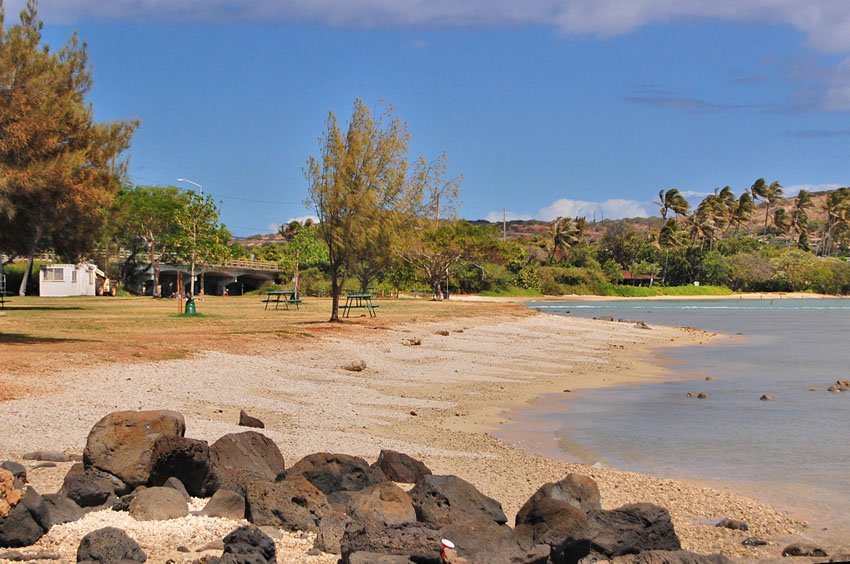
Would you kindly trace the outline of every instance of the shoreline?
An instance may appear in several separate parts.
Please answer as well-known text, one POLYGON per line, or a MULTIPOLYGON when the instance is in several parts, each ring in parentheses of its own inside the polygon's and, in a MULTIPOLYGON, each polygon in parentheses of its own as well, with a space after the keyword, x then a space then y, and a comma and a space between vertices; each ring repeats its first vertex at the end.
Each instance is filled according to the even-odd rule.
POLYGON ((710 295, 670 295, 639 297, 609 296, 577 294, 566 295, 529 297, 523 296, 512 297, 467 295, 452 295, 452 300, 474 302, 510 303, 525 304, 538 301, 586 301, 590 302, 599 301, 656 301, 679 300, 685 301, 736 300, 758 300, 831 299, 850 299, 850 296, 808 293, 804 292, 748 292, 741 293, 710 295))
MULTIPOLYGON (((650 330, 628 323, 608 322, 521 312, 489 316, 483 310, 480 316, 383 326, 364 319, 355 321, 344 334, 330 334, 287 351, 250 356, 212 350, 189 359, 113 365, 104 370, 80 370, 64 375, 58 392, 5 403, 0 422, 10 431, 0 442, 0 457, 14 458, 27 450, 45 449, 81 452, 89 428, 106 413, 122 409, 174 409, 185 414, 188 436, 212 442, 223 434, 245 430, 236 425, 239 408, 266 422, 264 433, 278 443, 288 466, 306 454, 323 451, 353 454, 373 462, 382 447, 402 451, 424 461, 437 474, 457 474, 502 503, 509 519, 540 485, 575 471, 592 477, 598 482, 606 509, 645 500, 668 508, 685 549, 751 558, 777 556, 784 538, 803 540, 804 523, 762 502, 695 482, 654 477, 610 468, 597 468, 534 456, 494 436, 511 409, 527 404, 545 393, 652 381, 664 371, 639 356, 648 347, 706 342, 710 334, 694 330, 654 327, 650 330), (713 527, 713 522, 724 517, 743 519, 751 525, 748 533, 713 527), (746 548, 739 543, 747 536, 762 536, 773 540, 769 547, 746 548), (362 372, 345 371, 341 365, 363 359, 368 367, 362 372)), ((66 468, 32 470, 31 480, 42 493, 56 491, 66 468)), ((152 547, 151 558, 184 560, 172 547, 152 547)), ((282 555, 290 562, 331 562, 296 551, 282 555)))

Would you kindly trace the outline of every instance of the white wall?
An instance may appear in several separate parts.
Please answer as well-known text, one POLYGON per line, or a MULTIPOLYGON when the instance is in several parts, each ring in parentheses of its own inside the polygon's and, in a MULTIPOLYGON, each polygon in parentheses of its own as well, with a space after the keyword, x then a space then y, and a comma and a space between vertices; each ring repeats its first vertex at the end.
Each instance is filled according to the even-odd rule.
POLYGON ((40 296, 53 297, 80 296, 94 296, 96 287, 96 266, 92 264, 81 264, 77 265, 63 264, 54 264, 41 267, 39 274, 40 280, 40 296))

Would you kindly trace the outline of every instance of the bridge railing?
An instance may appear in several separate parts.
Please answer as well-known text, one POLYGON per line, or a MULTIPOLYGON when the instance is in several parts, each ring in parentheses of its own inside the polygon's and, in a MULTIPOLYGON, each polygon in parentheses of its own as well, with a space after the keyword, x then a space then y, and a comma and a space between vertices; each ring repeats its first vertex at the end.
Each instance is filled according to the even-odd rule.
POLYGON ((271 270, 276 271, 280 269, 278 263, 274 261, 268 261, 244 259, 240 259, 236 260, 231 260, 225 261, 220 265, 215 265, 227 268, 244 268, 256 270, 271 270))

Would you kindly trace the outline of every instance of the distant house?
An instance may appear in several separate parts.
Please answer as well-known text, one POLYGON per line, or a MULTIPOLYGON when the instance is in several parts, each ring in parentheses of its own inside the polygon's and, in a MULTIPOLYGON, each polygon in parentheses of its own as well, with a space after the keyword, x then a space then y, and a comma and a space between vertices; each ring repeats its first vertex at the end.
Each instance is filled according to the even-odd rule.
POLYGON ((627 270, 620 270, 620 277, 623 285, 642 286, 645 284, 648 286, 652 286, 655 279, 655 275, 645 274, 637 274, 627 270))
POLYGON ((40 288, 39 295, 47 297, 88 296, 95 296, 97 292, 98 278, 105 278, 104 273, 93 264, 53 264, 42 267, 39 274, 40 288))

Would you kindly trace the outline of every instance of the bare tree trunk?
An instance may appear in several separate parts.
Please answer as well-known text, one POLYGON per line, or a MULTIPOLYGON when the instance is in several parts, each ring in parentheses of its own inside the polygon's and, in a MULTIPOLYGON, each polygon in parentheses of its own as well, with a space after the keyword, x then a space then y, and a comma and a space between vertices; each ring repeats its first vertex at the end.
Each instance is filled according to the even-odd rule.
POLYGON ((339 322, 339 308, 340 286, 338 278, 338 273, 336 269, 332 269, 331 276, 332 311, 329 321, 332 322, 339 322))
POLYGON ((21 283, 19 289, 19 296, 26 296, 27 287, 32 274, 32 270, 34 262, 34 256, 32 253, 27 260, 27 266, 24 271, 21 283))

